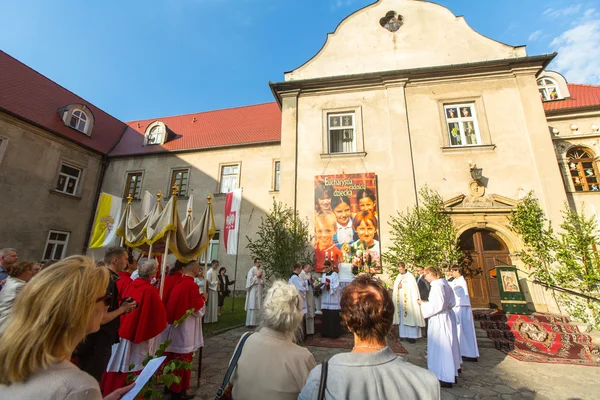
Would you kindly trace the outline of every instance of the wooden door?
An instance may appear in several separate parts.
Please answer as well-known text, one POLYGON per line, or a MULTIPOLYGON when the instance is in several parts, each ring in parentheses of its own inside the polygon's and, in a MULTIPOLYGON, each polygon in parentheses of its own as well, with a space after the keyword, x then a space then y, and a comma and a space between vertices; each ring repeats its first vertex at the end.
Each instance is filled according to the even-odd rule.
POLYGON ((501 308, 499 288, 495 277, 490 276, 490 272, 494 270, 497 265, 511 265, 509 252, 505 244, 497 235, 490 231, 482 229, 471 229, 462 234, 460 238, 460 245, 466 257, 466 276, 469 286, 472 308, 501 308))

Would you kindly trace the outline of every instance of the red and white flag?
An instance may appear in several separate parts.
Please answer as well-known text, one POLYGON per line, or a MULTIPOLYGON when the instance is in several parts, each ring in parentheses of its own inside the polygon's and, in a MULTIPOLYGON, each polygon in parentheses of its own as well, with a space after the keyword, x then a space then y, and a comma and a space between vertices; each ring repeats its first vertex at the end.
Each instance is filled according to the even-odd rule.
POLYGON ((233 255, 237 254, 239 227, 241 202, 242 198, 242 188, 238 189, 234 189, 226 195, 225 207, 224 242, 227 254, 233 255))

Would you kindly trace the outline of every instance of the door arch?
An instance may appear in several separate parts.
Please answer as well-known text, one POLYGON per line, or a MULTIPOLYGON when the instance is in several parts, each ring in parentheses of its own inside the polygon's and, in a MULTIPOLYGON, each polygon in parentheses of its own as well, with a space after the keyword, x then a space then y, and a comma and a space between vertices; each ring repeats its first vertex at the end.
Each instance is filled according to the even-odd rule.
POLYGON ((472 307, 477 308, 500 308, 500 293, 496 278, 490 276, 490 271, 493 271, 497 265, 511 265, 510 253, 506 244, 498 235, 491 231, 486 229, 470 229, 461 234, 459 239, 461 250, 465 253, 467 274, 467 280, 469 287, 472 307))

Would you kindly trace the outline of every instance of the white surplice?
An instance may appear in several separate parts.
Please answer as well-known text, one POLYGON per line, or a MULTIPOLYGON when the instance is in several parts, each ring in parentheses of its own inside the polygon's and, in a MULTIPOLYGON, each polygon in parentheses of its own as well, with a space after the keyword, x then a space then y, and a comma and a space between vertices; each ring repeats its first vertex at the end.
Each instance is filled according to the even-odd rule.
POLYGON ((469 292, 467 283, 462 275, 449 283, 453 290, 456 304, 453 309, 457 322, 457 330, 461 356, 473 358, 478 358, 479 354, 473 318, 472 310, 470 302, 469 292))
POLYGON ((311 277, 310 273, 306 273, 303 269, 299 276, 303 281, 307 289, 306 302, 307 312, 305 316, 306 318, 306 334, 314 334, 314 321, 315 311, 314 296, 313 287, 310 281, 311 277))
POLYGON ((254 266, 249 270, 245 287, 247 292, 246 294, 245 311, 247 312, 246 321, 246 326, 258 326, 260 322, 260 314, 262 306, 262 295, 263 279, 257 276, 258 271, 258 267, 254 266))
POLYGON ((194 312, 185 319, 182 324, 176 327, 169 326, 168 328, 170 337, 172 341, 166 351, 174 353, 183 354, 191 353, 199 348, 204 346, 202 326, 202 317, 205 313, 206 306, 204 306, 199 310, 194 312))
POLYGON ((321 280, 322 283, 326 282, 326 280, 330 280, 330 286, 328 291, 324 285, 321 298, 321 309, 326 310, 341 310, 340 304, 341 294, 339 278, 337 273, 332 271, 331 273, 323 273, 321 280))
POLYGON ((308 289, 306 285, 305 280, 301 279, 299 275, 294 272, 288 281, 288 283, 294 285, 298 291, 298 295, 301 301, 302 307, 302 314, 305 315, 307 314, 307 305, 306 296, 308 289))
POLYGON ((424 318, 429 318, 428 322, 427 351, 428 355, 427 360, 429 370, 436 374, 439 380, 450 383, 453 383, 460 367, 460 361, 457 362, 457 355, 460 359, 460 353, 456 331, 454 314, 452 310, 454 303, 454 295, 452 290, 446 281, 442 279, 437 279, 431 282, 431 288, 428 301, 422 303, 421 307, 424 318))
POLYGON ((416 339, 421 337, 421 328, 425 326, 425 322, 418 302, 419 296, 418 286, 414 277, 411 273, 407 272, 404 274, 398 274, 394 283, 393 290, 393 300, 395 309, 394 318, 394 324, 399 324, 399 337, 406 338, 416 339), (397 287, 402 283, 402 288, 397 287))
POLYGON ((206 275, 205 284, 205 290, 208 295, 207 297, 208 303, 206 307, 206 312, 204 318, 204 323, 212 323, 218 321, 218 285, 219 283, 217 275, 217 270, 210 267, 206 275))
POLYGON ((149 340, 136 344, 126 339, 120 338, 119 343, 113 344, 111 357, 106 369, 107 372, 117 372, 124 373, 141 371, 144 367, 142 364, 147 354, 155 354, 157 349, 160 344, 159 339, 161 335, 158 336, 149 340), (132 364, 134 365, 133 369, 128 368, 132 364))

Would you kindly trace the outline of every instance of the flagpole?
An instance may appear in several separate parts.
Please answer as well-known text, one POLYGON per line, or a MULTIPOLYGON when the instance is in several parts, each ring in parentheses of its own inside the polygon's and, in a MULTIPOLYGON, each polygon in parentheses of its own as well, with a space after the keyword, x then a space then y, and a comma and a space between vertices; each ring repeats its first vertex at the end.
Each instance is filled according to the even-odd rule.
MULTIPOLYGON (((237 276, 238 262, 239 246, 239 242, 241 229, 241 224, 239 224, 238 229, 238 233, 236 251, 235 265, 234 274, 234 283, 233 287, 232 306, 232 314, 234 311, 236 283, 236 282, 238 278, 237 276)), ((240 199, 240 206, 239 216, 238 224, 241 220, 241 197, 240 199)), ((240 188, 242 192, 243 195, 243 188, 240 188)))
POLYGON ((148 252, 148 259, 153 259, 152 254, 153 248, 153 244, 150 244, 148 252))
MULTIPOLYGON (((160 295, 161 301, 163 297, 164 284, 166 273, 167 258, 169 249, 170 239, 171 234, 170 231, 166 233, 167 237, 165 246, 165 250, 162 261, 161 272, 160 295)), ((173 186, 172 196, 177 196, 178 190, 179 189, 177 185, 173 186)), ((175 210, 177 205, 178 204, 174 204, 175 210)))

